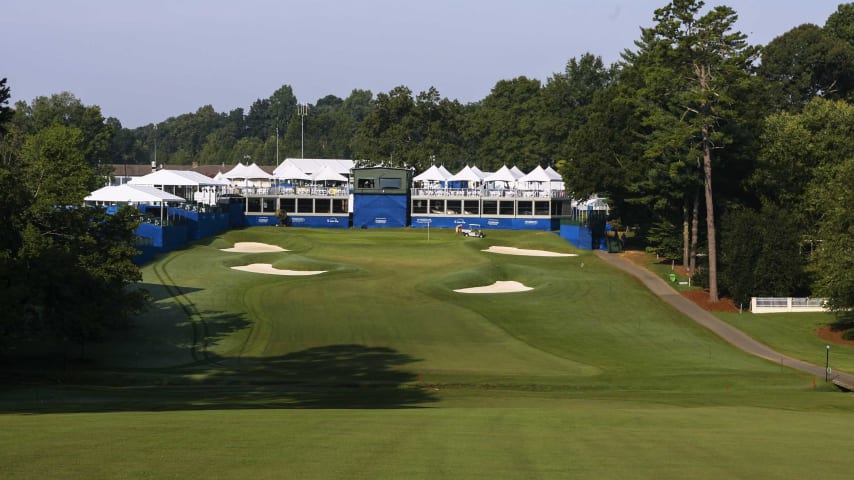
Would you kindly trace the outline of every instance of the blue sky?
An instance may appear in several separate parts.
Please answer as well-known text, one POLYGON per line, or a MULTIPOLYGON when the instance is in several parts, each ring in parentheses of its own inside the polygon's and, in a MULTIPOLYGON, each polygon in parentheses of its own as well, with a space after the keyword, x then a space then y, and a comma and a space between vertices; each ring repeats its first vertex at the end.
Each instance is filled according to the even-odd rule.
MULTIPOLYGON (((312 103, 329 93, 344 98, 355 88, 371 90, 375 94, 404 84, 416 93, 435 86, 442 96, 470 102, 485 98, 497 81, 523 76, 544 80, 563 69, 569 59, 590 51, 612 64, 639 36, 639 27, 651 25, 652 12, 666 0, 477 0, 465 1, 437 0, 417 2, 386 0, 337 1, 213 0, 6 0, 0 12, 0 78, 7 76, 13 102, 69 90, 87 105, 99 105, 105 117, 113 116, 131 128, 155 122, 211 104, 219 112, 249 107, 255 99, 268 97, 283 84, 291 85, 299 101, 312 103)), ((728 4, 739 13, 738 29, 747 34, 752 44, 764 44, 801 23, 822 25, 840 2, 821 0, 707 0, 707 5, 728 4)))

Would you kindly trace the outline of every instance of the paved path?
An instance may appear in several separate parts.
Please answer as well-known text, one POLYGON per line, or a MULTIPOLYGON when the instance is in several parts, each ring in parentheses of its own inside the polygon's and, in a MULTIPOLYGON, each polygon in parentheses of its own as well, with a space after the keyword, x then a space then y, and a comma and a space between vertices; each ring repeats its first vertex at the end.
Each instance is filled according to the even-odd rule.
MULTIPOLYGON (((699 324, 707 328, 734 346, 746 352, 765 359, 821 377, 825 377, 825 368, 782 354, 755 340, 740 330, 714 316, 678 293, 665 281, 645 268, 640 267, 625 259, 622 255, 610 254, 597 250, 596 255, 607 263, 620 269, 636 277, 652 292, 699 324)), ((842 372, 834 371, 832 375, 834 383, 848 390, 854 390, 854 375, 842 372)))

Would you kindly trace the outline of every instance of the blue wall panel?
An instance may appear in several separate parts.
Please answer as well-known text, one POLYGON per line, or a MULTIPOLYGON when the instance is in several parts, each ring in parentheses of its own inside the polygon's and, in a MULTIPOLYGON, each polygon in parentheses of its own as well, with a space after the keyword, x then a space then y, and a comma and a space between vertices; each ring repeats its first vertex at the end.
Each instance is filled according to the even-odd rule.
POLYGON ((460 224, 464 226, 468 225, 470 223, 480 223, 481 218, 457 217, 451 217, 443 216, 439 217, 421 216, 417 217, 413 216, 411 222, 411 228, 426 228, 429 220, 429 224, 430 228, 444 228, 453 229, 460 224))
POLYGON ((292 214, 288 216, 287 225, 293 227, 329 228, 341 228, 345 229, 349 227, 349 216, 313 215, 306 215, 292 214))
POLYGON ((354 228, 402 228, 408 226, 408 219, 409 197, 405 195, 380 195, 354 194, 353 224, 354 228))
POLYGON ((512 230, 532 230, 551 231, 551 218, 541 218, 537 219, 531 218, 516 218, 512 220, 512 230))
POLYGON ((560 225, 560 236, 566 240, 577 248, 591 250, 593 249, 593 243, 592 232, 588 227, 575 225, 560 225))

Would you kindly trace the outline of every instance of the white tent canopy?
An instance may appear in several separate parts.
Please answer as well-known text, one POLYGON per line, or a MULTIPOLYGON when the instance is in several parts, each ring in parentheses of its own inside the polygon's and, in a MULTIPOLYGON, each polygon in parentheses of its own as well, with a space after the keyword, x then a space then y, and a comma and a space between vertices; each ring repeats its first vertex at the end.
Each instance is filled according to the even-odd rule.
POLYGON ((355 161, 347 159, 322 159, 300 158, 286 158, 279 167, 287 165, 291 165, 310 176, 313 176, 322 170, 324 166, 339 174, 347 176, 355 166, 355 161))
POLYGON ((504 164, 500 169, 495 172, 490 174, 484 178, 484 181, 489 182, 500 182, 515 183, 516 177, 512 173, 510 169, 504 164))
POLYGON ((557 172, 550 166, 549 166, 544 169, 544 170, 546 174, 550 177, 552 181, 562 181, 562 176, 557 172))
POLYGON ((243 173, 245 177, 238 177, 252 180, 259 179, 269 180, 273 178, 273 176, 262 169, 254 162, 250 165, 246 166, 243 173))
POLYGON ((90 202, 117 203, 148 204, 161 204, 164 202, 185 202, 185 199, 179 196, 168 193, 151 186, 145 185, 132 185, 125 184, 117 186, 110 186, 104 187, 93 192, 83 200, 90 202))
POLYGON ((447 179, 451 179, 452 176, 453 178, 453 174, 449 171, 442 165, 441 164, 438 168, 438 169, 443 176, 447 179))
POLYGON ((246 170, 246 165, 242 164, 242 162, 238 162, 236 166, 230 170, 222 174, 223 177, 227 179, 234 179, 238 178, 242 179, 246 178, 245 174, 246 170))
POLYGON ((524 182, 533 183, 544 183, 552 181, 549 176, 541 166, 537 166, 536 168, 524 176, 518 179, 519 182, 526 183, 524 182))
POLYGON ((328 181, 343 182, 347 182, 348 178, 334 171, 328 166, 325 166, 312 177, 315 182, 324 182, 328 181))
POLYGON ((426 170, 413 178, 414 181, 418 181, 431 183, 440 182, 446 181, 450 175, 446 176, 442 172, 437 166, 433 165, 426 170))
POLYGON ((481 170, 476 166, 472 166, 471 169, 481 180, 488 176, 488 173, 486 173, 481 170))
POLYGON ((473 171, 471 167, 467 166, 462 169, 456 174, 452 176, 449 180, 452 181, 464 181, 469 182, 469 184, 482 182, 482 178, 473 171))
POLYGON ((302 180, 306 181, 311 180, 311 177, 295 166, 294 164, 285 162, 280 165, 274 170, 273 175, 276 179, 291 180, 302 180))
POLYGON ((510 168, 511 173, 512 173, 517 180, 525 175, 518 167, 514 165, 514 166, 510 168))
POLYGON ((194 187, 203 186, 222 186, 224 182, 213 179, 197 172, 180 170, 168 170, 162 169, 141 177, 131 179, 127 184, 136 185, 173 186, 190 186, 194 187))

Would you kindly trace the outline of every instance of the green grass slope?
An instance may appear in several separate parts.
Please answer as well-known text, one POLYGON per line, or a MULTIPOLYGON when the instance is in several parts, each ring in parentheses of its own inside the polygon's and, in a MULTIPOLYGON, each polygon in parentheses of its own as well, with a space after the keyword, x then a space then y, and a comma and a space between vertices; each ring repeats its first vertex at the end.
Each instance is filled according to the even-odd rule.
POLYGON ((90 351, 92 362, 84 368, 64 368, 62 384, 43 380, 6 388, 0 399, 0 470, 5 478, 471 478, 755 478, 848 477, 844 455, 827 455, 854 446, 847 428, 854 419, 851 398, 809 376, 742 353, 677 313, 632 279, 547 232, 489 231, 486 239, 459 238, 446 230, 391 230, 325 230, 255 228, 232 232, 169 255, 144 268, 144 284, 155 302, 121 338, 90 351), (460 294, 453 289, 487 285, 500 280, 517 280, 534 290, 507 294, 460 294), (326 271, 316 276, 279 276, 237 271, 230 267, 263 262, 282 269, 326 271), (578 254, 574 257, 525 257, 484 252, 491 244, 578 254), (244 254, 220 251, 242 240, 280 245, 289 252, 244 254))

